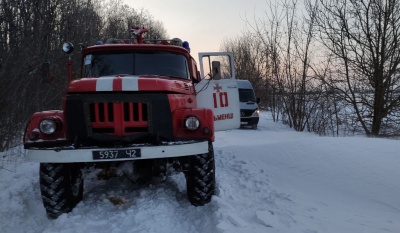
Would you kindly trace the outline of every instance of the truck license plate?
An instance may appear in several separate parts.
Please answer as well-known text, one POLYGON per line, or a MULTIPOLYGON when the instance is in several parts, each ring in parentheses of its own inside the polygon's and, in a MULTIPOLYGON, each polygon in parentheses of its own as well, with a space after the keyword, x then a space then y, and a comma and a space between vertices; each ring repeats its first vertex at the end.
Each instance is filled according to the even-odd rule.
POLYGON ((92 154, 94 160, 111 159, 117 159, 130 158, 134 158, 141 157, 141 150, 139 149, 121 149, 117 150, 105 150, 93 151, 92 154))

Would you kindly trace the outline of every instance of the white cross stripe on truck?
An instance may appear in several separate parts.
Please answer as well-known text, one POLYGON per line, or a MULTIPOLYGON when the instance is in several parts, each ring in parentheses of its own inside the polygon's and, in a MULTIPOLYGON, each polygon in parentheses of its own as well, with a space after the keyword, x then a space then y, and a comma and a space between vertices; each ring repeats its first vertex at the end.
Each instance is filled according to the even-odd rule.
POLYGON ((139 88, 138 85, 139 76, 126 76, 122 77, 108 76, 101 76, 103 77, 99 77, 96 81, 96 91, 138 91, 139 88))
POLYGON ((113 91, 113 79, 114 77, 108 76, 110 77, 101 77, 96 80, 96 91, 113 91))
POLYGON ((139 90, 138 85, 139 76, 127 76, 122 78, 122 91, 137 91, 139 90))

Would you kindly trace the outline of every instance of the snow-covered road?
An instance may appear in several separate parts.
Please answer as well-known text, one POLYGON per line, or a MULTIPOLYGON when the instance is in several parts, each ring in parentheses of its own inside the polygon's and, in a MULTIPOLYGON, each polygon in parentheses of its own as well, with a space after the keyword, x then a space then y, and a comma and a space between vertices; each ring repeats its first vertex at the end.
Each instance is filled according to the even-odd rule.
POLYGON ((336 138, 320 137, 307 133, 299 133, 272 121, 268 112, 263 112, 258 130, 242 129, 218 132, 214 146, 216 161, 217 193, 213 198, 211 203, 203 207, 192 207, 187 200, 185 180, 183 174, 178 174, 145 188, 136 189, 124 176, 105 181, 97 180, 93 171, 86 174, 84 199, 71 213, 62 215, 56 220, 47 219, 41 200, 38 179, 38 164, 30 163, 21 163, 15 172, 0 170, 0 233, 21 232, 108 232, 141 232, 145 233, 168 232, 225 232, 229 233, 256 232, 300 232, 305 233, 320 232, 324 233, 393 232, 400 232, 400 141, 391 140, 360 138, 336 138), (124 203, 116 206, 109 201, 114 197, 124 203))

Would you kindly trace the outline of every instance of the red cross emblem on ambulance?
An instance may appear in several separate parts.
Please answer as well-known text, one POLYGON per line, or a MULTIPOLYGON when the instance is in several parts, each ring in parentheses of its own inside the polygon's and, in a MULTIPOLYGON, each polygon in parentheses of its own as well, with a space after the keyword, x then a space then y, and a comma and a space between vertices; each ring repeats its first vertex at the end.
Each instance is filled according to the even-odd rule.
POLYGON ((217 93, 221 91, 222 90, 222 86, 219 84, 217 82, 214 86, 214 89, 217 93))

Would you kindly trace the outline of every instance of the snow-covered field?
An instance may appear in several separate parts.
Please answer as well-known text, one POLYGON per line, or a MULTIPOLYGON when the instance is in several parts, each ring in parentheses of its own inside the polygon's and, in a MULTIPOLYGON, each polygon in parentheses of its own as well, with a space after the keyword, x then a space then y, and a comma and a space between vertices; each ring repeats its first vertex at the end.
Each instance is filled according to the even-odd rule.
POLYGON ((216 159, 217 193, 210 204, 203 207, 192 207, 186 199, 185 179, 182 174, 174 175, 166 180, 145 188, 137 189, 124 177, 114 178, 108 181, 99 181, 89 172, 86 178, 84 199, 71 213, 62 215, 56 220, 47 219, 41 200, 38 181, 38 163, 21 163, 14 172, 0 170, 0 232, 5 233, 36 232, 86 232, 141 232, 145 233, 216 232, 239 233, 245 232, 346 233, 371 232, 400 232, 400 142, 395 140, 360 138, 336 138, 320 137, 307 133, 298 133, 280 124, 272 122, 268 112, 263 112, 258 130, 242 129, 218 132, 214 146, 216 159), (118 198, 124 202, 120 205, 115 205, 110 202, 110 198, 118 198))

